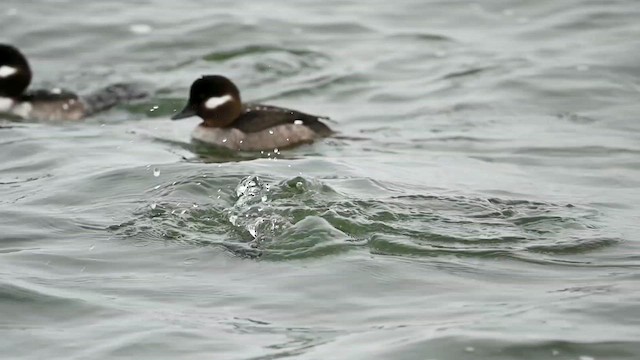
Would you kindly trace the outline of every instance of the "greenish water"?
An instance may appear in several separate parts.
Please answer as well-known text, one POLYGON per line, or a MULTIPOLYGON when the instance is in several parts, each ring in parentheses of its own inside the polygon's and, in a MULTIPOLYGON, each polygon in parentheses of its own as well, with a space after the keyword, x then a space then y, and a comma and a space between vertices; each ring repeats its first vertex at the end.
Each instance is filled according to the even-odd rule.
POLYGON ((35 73, 34 86, 60 85, 84 94, 106 84, 125 80, 144 82, 155 94, 147 102, 117 109, 82 123, 60 125, 0 122, 0 352, 5 359, 513 359, 636 359, 640 357, 640 157, 640 9, 635 1, 383 1, 171 2, 157 0, 81 2, 5 0, 0 10, 0 41, 17 45, 28 55, 35 73), (245 98, 330 116, 340 137, 280 153, 232 154, 191 145, 188 136, 197 119, 174 123, 167 118, 183 104, 190 82, 203 73, 222 73, 237 82, 245 98))

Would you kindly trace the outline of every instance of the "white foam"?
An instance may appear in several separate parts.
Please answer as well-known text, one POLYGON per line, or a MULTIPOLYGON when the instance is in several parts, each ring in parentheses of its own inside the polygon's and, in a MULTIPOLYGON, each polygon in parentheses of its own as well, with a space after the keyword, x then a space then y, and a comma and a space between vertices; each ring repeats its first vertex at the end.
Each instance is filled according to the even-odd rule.
POLYGON ((4 65, 2 66, 0 66, 0 78, 5 78, 10 76, 14 74, 18 71, 16 68, 10 66, 4 65))
POLYGON ((212 97, 208 99, 205 103, 205 107, 209 109, 214 109, 223 104, 232 100, 232 97, 229 95, 225 95, 221 97, 212 97))

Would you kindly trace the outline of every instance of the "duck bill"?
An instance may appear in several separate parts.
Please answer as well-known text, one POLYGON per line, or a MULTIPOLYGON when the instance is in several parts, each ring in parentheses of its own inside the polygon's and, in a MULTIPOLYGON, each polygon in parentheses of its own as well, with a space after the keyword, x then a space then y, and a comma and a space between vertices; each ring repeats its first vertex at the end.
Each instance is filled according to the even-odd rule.
POLYGON ((176 114, 171 117, 172 120, 178 120, 188 118, 197 115, 195 110, 194 107, 189 104, 187 104, 183 110, 176 114))

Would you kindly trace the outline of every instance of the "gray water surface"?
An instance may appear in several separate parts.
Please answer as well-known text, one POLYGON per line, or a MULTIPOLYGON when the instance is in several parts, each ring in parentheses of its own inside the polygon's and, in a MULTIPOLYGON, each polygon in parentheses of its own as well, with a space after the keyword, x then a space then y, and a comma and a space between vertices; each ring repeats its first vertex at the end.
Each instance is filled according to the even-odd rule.
POLYGON ((74 124, 0 123, 0 354, 7 359, 506 359, 640 359, 640 121, 640 8, 637 1, 359 1, 96 1, 90 2, 5 0, 0 10, 0 41, 15 44, 28 55, 35 73, 34 87, 61 85, 84 94, 118 80, 142 82, 153 91, 153 98, 74 124), (204 73, 225 74, 239 85, 245 98, 329 116, 341 136, 292 150, 235 154, 192 145, 188 136, 198 119, 170 122, 169 116, 183 105, 192 80, 204 73))

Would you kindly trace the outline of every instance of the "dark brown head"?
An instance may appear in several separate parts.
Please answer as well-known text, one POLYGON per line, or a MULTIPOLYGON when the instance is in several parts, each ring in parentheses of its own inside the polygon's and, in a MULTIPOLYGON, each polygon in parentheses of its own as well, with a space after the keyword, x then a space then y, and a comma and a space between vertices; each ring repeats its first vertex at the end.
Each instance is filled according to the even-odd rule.
POLYGON ((0 44, 0 97, 4 97, 15 98, 21 96, 30 83, 32 75, 28 62, 22 53, 16 48, 10 45, 4 44, 0 44))
POLYGON ((173 121, 197 115, 204 120, 203 125, 213 127, 224 127, 228 126, 240 116, 242 107, 239 90, 230 80, 225 77, 217 75, 206 75, 196 80, 191 86, 189 99, 187 104, 183 110, 172 117, 173 121))

